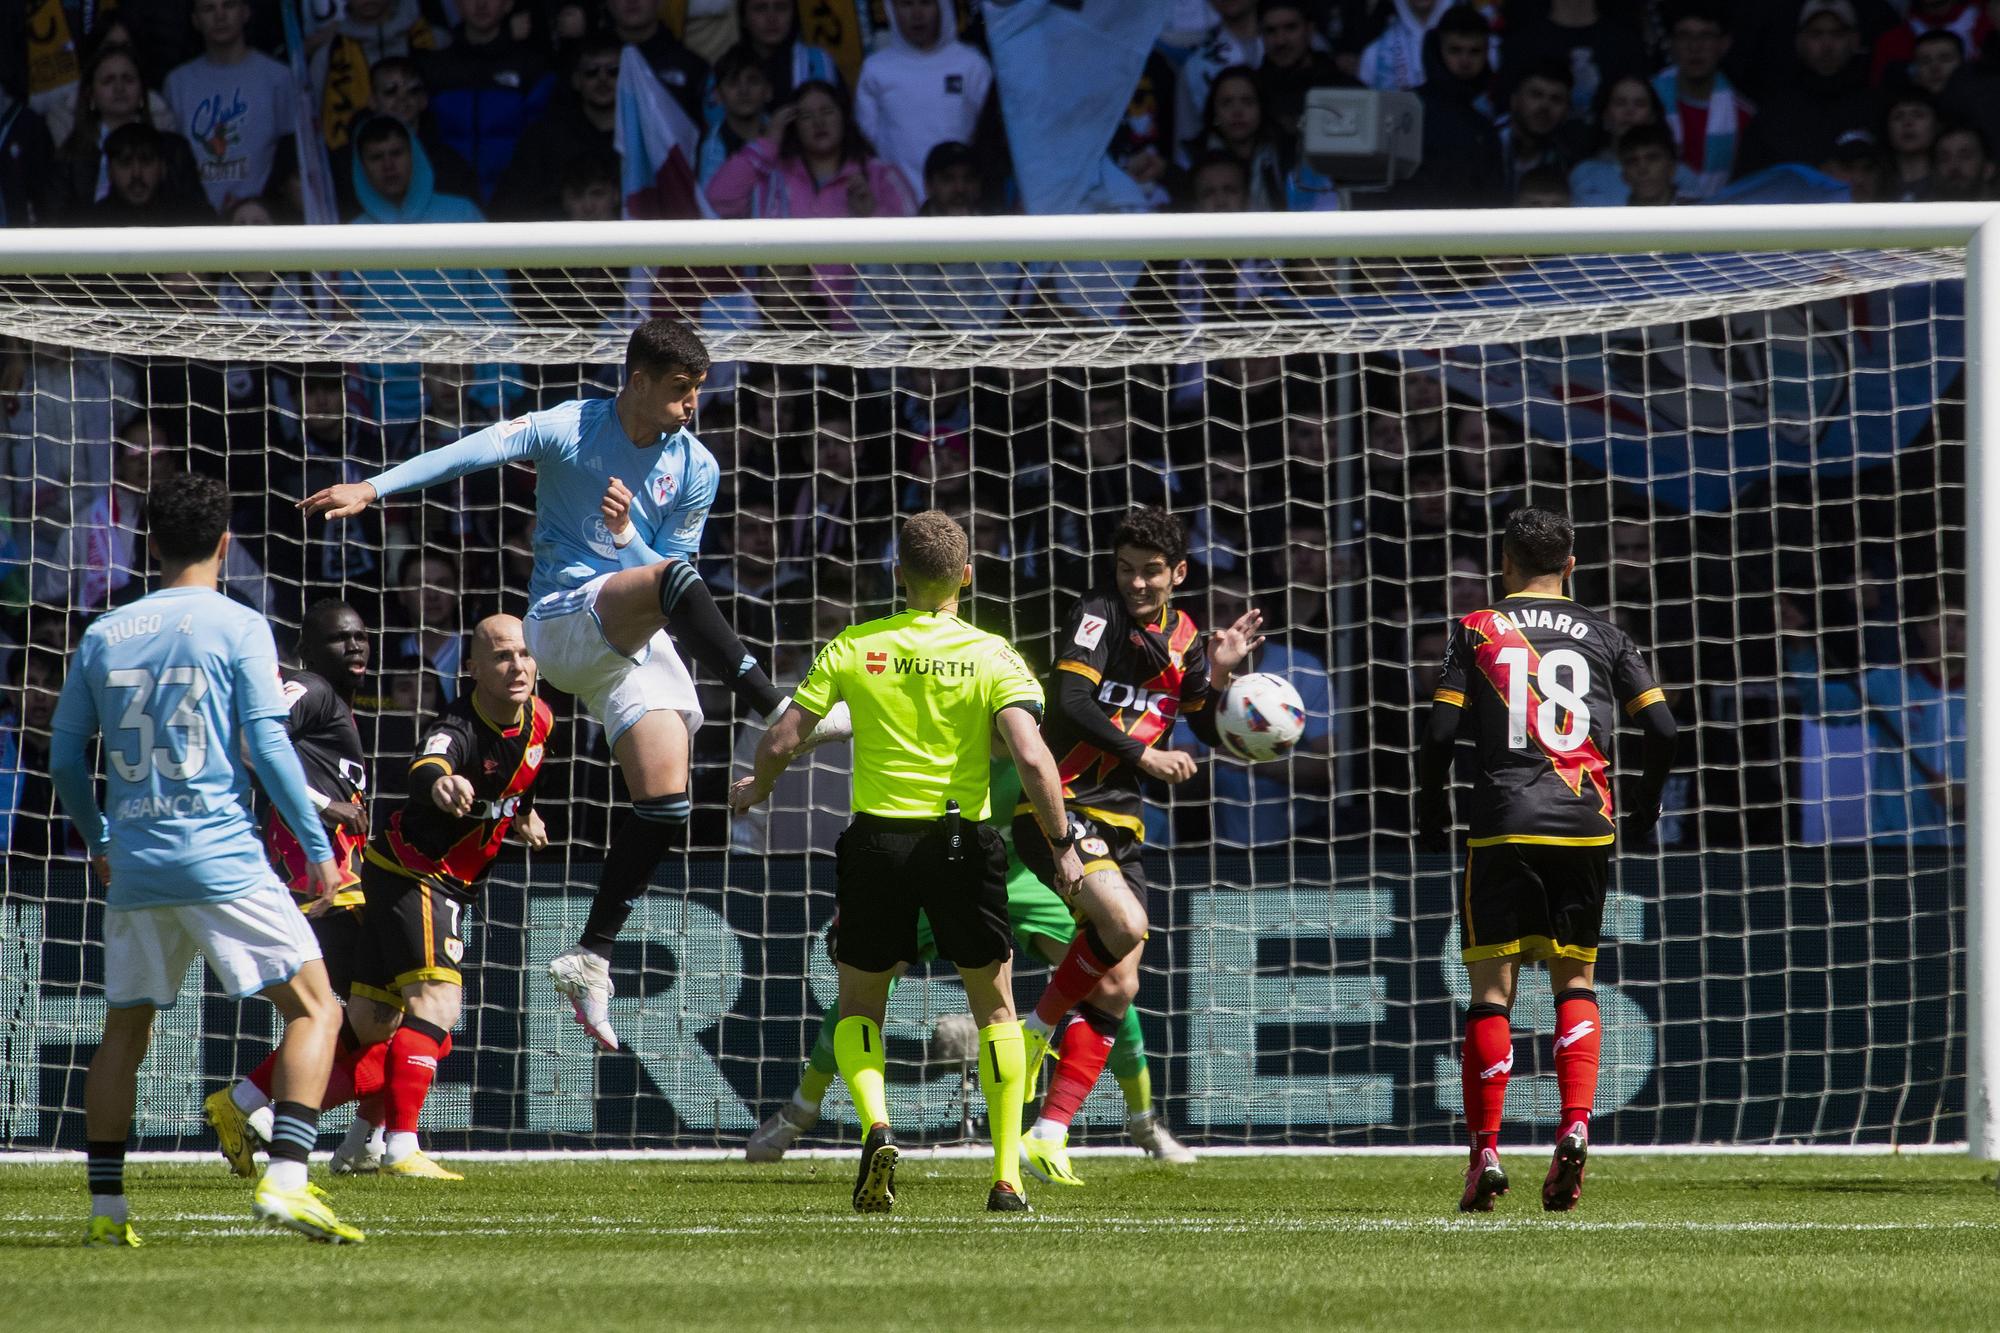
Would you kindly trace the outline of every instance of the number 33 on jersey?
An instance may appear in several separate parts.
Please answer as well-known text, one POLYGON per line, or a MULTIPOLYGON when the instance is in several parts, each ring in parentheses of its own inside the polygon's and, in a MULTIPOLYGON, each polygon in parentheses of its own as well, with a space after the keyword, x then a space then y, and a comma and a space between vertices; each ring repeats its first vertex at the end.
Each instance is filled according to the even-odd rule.
POLYGON ((1612 844, 1615 830, 1609 757, 1615 725, 1614 706, 1633 716, 1663 697, 1633 641, 1608 620, 1565 598, 1517 593, 1464 618, 1454 627, 1434 701, 1466 709, 1459 735, 1474 742, 1480 759, 1469 816, 1470 847, 1510 842, 1582 846, 1612 844))

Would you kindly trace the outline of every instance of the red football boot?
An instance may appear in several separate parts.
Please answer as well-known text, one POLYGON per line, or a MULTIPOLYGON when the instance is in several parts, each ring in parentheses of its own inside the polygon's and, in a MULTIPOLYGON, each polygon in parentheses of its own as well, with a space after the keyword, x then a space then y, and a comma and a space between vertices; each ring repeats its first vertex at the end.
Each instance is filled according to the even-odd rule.
POLYGON ((1469 1163, 1466 1171, 1464 1192, 1459 1203, 1459 1212, 1489 1212, 1494 1210, 1494 1200, 1508 1191, 1508 1181, 1495 1149, 1481 1149, 1469 1163))
POLYGON ((1543 1208, 1548 1211, 1566 1212, 1575 1209, 1579 1201, 1588 1153, 1587 1127, 1578 1121, 1567 1128, 1557 1143, 1542 1191, 1543 1208))

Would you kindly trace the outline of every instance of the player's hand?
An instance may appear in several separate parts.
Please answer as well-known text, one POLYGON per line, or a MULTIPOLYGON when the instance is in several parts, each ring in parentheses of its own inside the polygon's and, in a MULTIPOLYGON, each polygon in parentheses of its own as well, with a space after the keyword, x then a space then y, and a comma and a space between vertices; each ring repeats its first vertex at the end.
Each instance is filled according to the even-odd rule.
POLYGON ((111 868, 107 855, 95 855, 90 857, 90 864, 99 882, 108 890, 112 882, 111 868))
POLYGON ((850 180, 846 191, 849 217, 872 217, 877 210, 878 202, 864 171, 857 170, 850 180))
POLYGON ((770 794, 769 787, 761 787, 754 775, 737 780, 729 790, 728 801, 731 811, 736 814, 744 814, 766 800, 770 794))
POLYGON ((375 488, 368 482, 338 484, 318 491, 299 502, 298 507, 309 517, 323 515, 330 520, 349 517, 360 514, 378 498, 375 488))
POLYGON ((634 498, 632 493, 621 479, 614 476, 610 480, 600 503, 600 512, 610 532, 615 538, 631 526, 630 511, 634 498))
POLYGON ((318 917, 331 910, 336 896, 341 886, 341 875, 337 864, 331 860, 313 863, 311 879, 315 887, 315 898, 305 907, 305 916, 318 917))
POLYGON ((1211 666, 1223 672, 1233 672, 1251 653, 1266 641, 1261 631, 1262 612, 1253 608, 1246 612, 1229 627, 1216 630, 1209 641, 1209 657, 1211 666))
POLYGON ((461 775, 451 774, 437 779, 431 789, 431 801, 442 811, 455 816, 464 817, 470 813, 476 801, 476 792, 470 781, 461 775))
POLYGON ((529 848, 539 850, 549 846, 549 840, 544 822, 537 811, 529 810, 525 817, 515 821, 513 827, 519 838, 529 848))
POLYGON ((1149 749, 1143 752, 1138 764, 1143 774, 1171 785, 1176 785, 1194 777, 1197 770, 1196 762, 1190 754, 1184 751, 1149 749))
POLYGON ((331 801, 320 812, 322 820, 331 828, 341 829, 365 839, 370 831, 367 810, 358 802, 331 801))
POLYGON ((1058 853, 1054 858, 1053 872, 1055 881, 1051 888, 1066 901, 1072 900, 1080 893, 1084 876, 1083 864, 1077 847, 1073 845, 1058 853))
POLYGON ((1632 846, 1642 846, 1651 839, 1661 814, 1661 807, 1656 803, 1649 805, 1636 805, 1628 808, 1623 819, 1621 841, 1632 846))

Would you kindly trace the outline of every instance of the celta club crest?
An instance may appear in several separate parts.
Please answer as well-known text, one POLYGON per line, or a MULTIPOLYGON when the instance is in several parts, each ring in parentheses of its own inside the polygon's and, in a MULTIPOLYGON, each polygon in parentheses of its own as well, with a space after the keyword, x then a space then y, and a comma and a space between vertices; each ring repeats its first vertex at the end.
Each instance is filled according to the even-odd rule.
POLYGON ((678 486, 677 479, 669 474, 653 477, 651 491, 656 504, 663 509, 670 506, 677 492, 678 486))

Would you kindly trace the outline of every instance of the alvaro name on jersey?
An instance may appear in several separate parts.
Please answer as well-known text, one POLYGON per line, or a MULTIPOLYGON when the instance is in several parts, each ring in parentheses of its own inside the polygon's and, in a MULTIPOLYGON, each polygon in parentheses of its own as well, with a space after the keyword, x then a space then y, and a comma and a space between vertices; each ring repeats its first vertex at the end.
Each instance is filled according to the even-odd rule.
POLYGON ((453 702, 430 725, 410 766, 409 797, 371 839, 364 855, 371 866, 430 884, 459 901, 471 903, 515 818, 532 810, 534 790, 553 725, 552 712, 540 698, 533 698, 510 723, 488 720, 469 692, 453 702), (452 815, 434 805, 430 792, 439 777, 456 774, 469 780, 475 791, 475 803, 467 816, 452 815))
POLYGON ((1193 618, 1169 605, 1155 622, 1139 623, 1116 592, 1097 592, 1080 599, 1058 640, 1054 672, 1058 685, 1062 673, 1072 673, 1091 684, 1095 701, 1112 727, 1126 737, 1124 744, 1108 744, 1109 736, 1092 736, 1059 706, 1060 690, 1053 688, 1043 727, 1046 742, 1057 760, 1067 802, 1143 835, 1140 758, 1145 749, 1165 744, 1178 716, 1205 711, 1211 698, 1205 647, 1193 618))
POLYGON ((1614 703, 1632 717, 1664 698, 1633 641, 1608 619, 1562 596, 1518 593, 1462 618, 1453 628, 1434 701, 1468 710, 1458 735, 1475 743, 1479 759, 1468 820, 1471 847, 1513 842, 1579 846, 1607 845, 1615 841, 1614 804, 1609 758, 1615 726, 1614 703))

